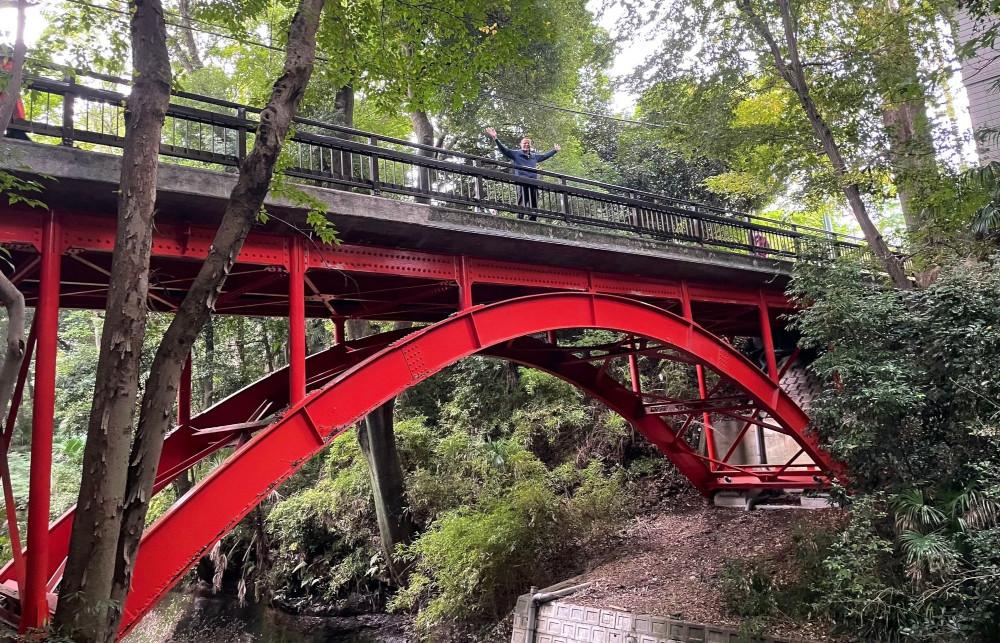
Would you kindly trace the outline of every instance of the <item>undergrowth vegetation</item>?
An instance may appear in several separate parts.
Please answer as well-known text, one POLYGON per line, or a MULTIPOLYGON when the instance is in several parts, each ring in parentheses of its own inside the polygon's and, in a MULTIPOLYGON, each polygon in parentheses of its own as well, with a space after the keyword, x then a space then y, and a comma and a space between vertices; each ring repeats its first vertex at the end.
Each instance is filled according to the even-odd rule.
POLYGON ((834 533, 811 532, 798 535, 800 579, 778 588, 756 569, 731 566, 720 582, 732 593, 732 609, 750 628, 774 614, 781 597, 797 586, 796 600, 783 602, 782 613, 828 619, 841 633, 871 641, 1000 641, 1000 477, 996 468, 1000 442, 1000 373, 997 356, 1000 345, 1000 265, 996 257, 986 261, 964 260, 945 266, 934 283, 921 291, 901 292, 876 282, 856 263, 819 260, 799 263, 791 289, 797 300, 807 303, 792 321, 802 335, 802 345, 819 353, 811 367, 829 383, 812 410, 813 425, 830 454, 847 466, 847 488, 840 498, 851 510, 841 529, 834 533))
MULTIPOLYGON (((407 582, 396 588, 379 545, 378 528, 369 473, 354 431, 346 432, 288 482, 223 541, 221 563, 241 579, 241 592, 252 586, 257 595, 293 611, 328 613, 383 607, 415 613, 417 629, 427 634, 457 621, 485 622, 499 620, 530 585, 543 585, 578 572, 582 553, 621 526, 629 511, 628 497, 637 478, 658 472, 664 463, 627 423, 562 380, 548 374, 485 358, 469 358, 433 377, 396 399, 395 437, 405 480, 408 510, 418 532, 414 540, 394 553, 407 564, 407 582)), ((650 386, 668 381, 676 391, 696 384, 666 372, 675 367, 641 360, 642 374, 650 386)), ((609 333, 587 331, 573 339, 583 344, 609 341, 609 333)))

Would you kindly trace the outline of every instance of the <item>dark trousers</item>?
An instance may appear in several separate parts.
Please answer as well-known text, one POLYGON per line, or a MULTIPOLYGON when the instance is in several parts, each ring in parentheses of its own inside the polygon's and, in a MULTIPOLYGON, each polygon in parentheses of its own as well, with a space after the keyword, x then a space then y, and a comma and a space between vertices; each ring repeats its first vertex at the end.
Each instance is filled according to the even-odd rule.
MULTIPOLYGON (((516 190, 517 204, 519 207, 536 209, 538 208, 538 190, 536 186, 515 184, 516 190)), ((536 221, 535 215, 525 215, 517 212, 516 217, 520 219, 526 218, 531 221, 536 221)))

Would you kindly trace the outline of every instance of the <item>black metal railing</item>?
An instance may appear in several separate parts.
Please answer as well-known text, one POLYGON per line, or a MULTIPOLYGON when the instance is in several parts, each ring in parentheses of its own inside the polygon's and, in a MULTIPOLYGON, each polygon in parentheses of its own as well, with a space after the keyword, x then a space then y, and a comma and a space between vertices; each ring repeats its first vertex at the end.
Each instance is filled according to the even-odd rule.
MULTIPOLYGON (((867 258, 870 252, 862 239, 814 228, 784 223, 708 205, 542 170, 536 180, 514 177, 508 163, 297 117, 294 132, 286 149, 291 161, 284 173, 303 181, 373 194, 500 214, 531 216, 559 225, 581 226, 764 257, 793 259, 809 246, 825 245, 831 253, 867 258), (516 185, 533 185, 538 191, 537 207, 528 208, 517 205, 516 185)), ((113 151, 124 143, 124 103, 129 81, 105 75, 61 72, 61 77, 28 76, 23 96, 27 117, 12 123, 11 128, 37 135, 39 141, 67 145, 85 144, 99 150, 113 151)), ((161 137, 160 152, 164 161, 224 169, 237 167, 252 145, 259 108, 175 90, 161 137)))

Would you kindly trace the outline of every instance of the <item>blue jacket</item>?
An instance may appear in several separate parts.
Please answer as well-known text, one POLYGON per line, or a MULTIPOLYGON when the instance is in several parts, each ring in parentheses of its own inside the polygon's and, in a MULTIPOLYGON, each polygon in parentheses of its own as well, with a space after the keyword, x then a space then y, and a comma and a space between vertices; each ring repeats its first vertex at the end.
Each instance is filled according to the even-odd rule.
POLYGON ((536 154, 532 152, 526 153, 520 149, 512 150, 501 143, 499 139, 494 140, 498 148, 503 155, 512 161, 516 168, 514 173, 517 176, 534 179, 538 178, 537 172, 531 171, 537 168, 538 163, 547 159, 555 155, 557 151, 553 150, 544 154, 536 154))

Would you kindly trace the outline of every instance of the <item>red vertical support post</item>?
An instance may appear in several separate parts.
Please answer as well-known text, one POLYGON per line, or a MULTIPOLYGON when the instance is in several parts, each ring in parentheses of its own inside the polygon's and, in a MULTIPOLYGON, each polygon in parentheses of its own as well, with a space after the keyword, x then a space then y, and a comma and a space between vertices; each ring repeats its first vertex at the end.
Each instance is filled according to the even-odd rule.
POLYGON ((547 336, 547 341, 554 346, 557 346, 558 344, 557 332, 554 330, 550 330, 546 332, 547 336))
POLYGON ((37 320, 37 337, 30 462, 26 575, 22 596, 22 614, 20 630, 43 627, 49 619, 46 591, 48 576, 48 530, 50 506, 52 454, 60 283, 61 230, 57 214, 50 211, 43 231, 41 268, 38 300, 35 313, 37 320))
POLYGON ((776 362, 776 359, 766 297, 763 291, 759 291, 759 302, 758 306, 760 323, 767 368, 769 377, 776 383, 780 380, 776 362))
POLYGON ((469 273, 468 258, 463 255, 458 258, 457 274, 456 277, 459 289, 459 310, 464 310, 472 307, 473 303, 471 289, 471 279, 469 273))
POLYGON ((290 381, 290 401, 294 404, 304 399, 306 390, 305 353, 305 302, 304 293, 305 259, 301 241, 297 236, 291 239, 289 258, 289 333, 290 361, 289 367, 290 381))
POLYGON ((333 319, 334 325, 334 341, 335 345, 340 345, 344 343, 346 338, 346 320, 342 317, 336 317, 333 319))
MULTIPOLYGON (((714 436, 711 425, 710 414, 705 410, 703 417, 707 453, 709 460, 709 469, 714 471, 715 465, 713 461, 717 460, 717 453, 714 436)), ((688 285, 686 281, 681 281, 681 299, 683 316, 688 320, 693 322, 693 313, 688 285)), ((705 400, 707 396, 707 387, 704 372, 704 368, 700 365, 696 365, 696 372, 700 399, 705 400)))
POLYGON ((190 353, 186 360, 182 372, 178 392, 178 404, 177 421, 178 425, 182 426, 189 425, 191 418, 192 370, 192 362, 190 353))
MULTIPOLYGON (((628 357, 631 381, 633 391, 637 393, 641 393, 641 383, 638 365, 637 355, 634 353, 630 353, 628 357)), ((633 342, 632 346, 633 350, 638 349, 638 344, 633 342)))
MULTIPOLYGON (((778 383, 780 379, 780 375, 778 371, 768 308, 764 291, 760 290, 758 294, 758 306, 763 346, 768 374, 773 382, 778 383)), ((765 464, 767 460, 764 433, 764 428, 757 424, 756 431, 760 464, 765 464)))

